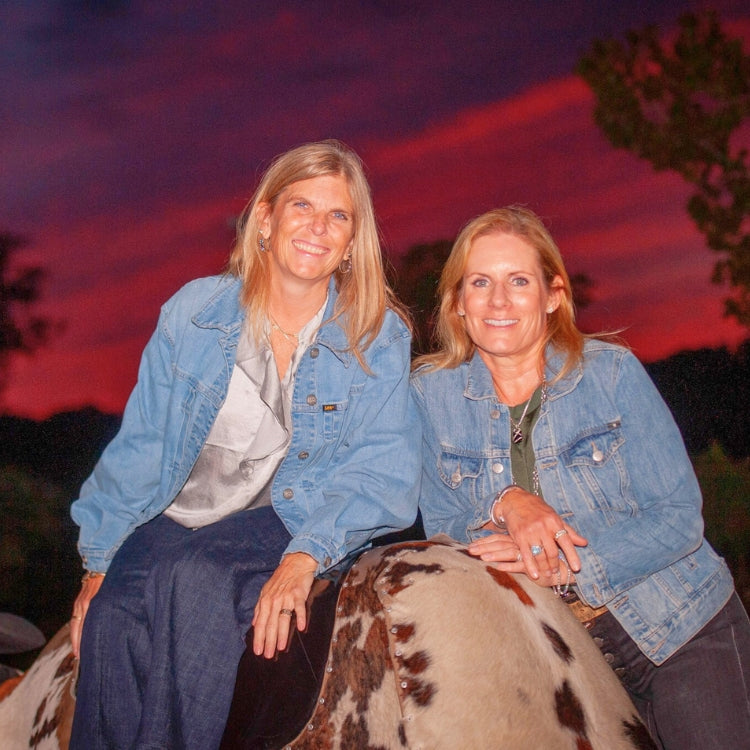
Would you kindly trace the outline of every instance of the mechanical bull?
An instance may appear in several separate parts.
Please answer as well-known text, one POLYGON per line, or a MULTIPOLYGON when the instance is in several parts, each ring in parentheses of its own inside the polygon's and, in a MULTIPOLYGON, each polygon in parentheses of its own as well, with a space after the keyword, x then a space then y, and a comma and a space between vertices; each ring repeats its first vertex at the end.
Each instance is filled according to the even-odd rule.
MULTIPOLYGON (((271 686, 285 668, 283 655, 275 664, 246 653, 238 672, 238 686, 222 749, 278 748, 319 750, 456 749, 488 750, 545 747, 567 750, 624 750, 656 748, 624 690, 583 627, 555 595, 520 576, 499 572, 444 537, 421 542, 409 542, 371 550, 357 560, 330 601, 330 630, 326 632, 318 676, 302 700, 283 690, 274 695, 271 686), (272 734, 252 720, 243 682, 253 678, 260 692, 277 703, 269 708, 278 721, 272 734)), ((67 748, 74 701, 75 664, 64 627, 0 704, 0 749, 67 748)))

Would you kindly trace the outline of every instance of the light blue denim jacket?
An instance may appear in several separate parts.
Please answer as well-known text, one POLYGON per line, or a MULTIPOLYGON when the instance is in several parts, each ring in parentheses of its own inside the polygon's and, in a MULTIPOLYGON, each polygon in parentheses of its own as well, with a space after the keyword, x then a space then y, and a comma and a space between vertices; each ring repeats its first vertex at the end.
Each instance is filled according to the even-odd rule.
MULTIPOLYGON (((581 598, 593 607, 606 605, 651 661, 661 664, 719 611, 734 590, 730 572, 703 537, 700 490, 677 427, 665 403, 638 360, 626 349, 599 341, 587 341, 582 365, 559 382, 552 382, 563 361, 548 351, 548 395, 533 430, 532 438, 542 495, 560 516, 588 540, 588 547, 577 548, 583 565, 576 581, 581 598)), ((465 543, 482 535, 496 493, 511 482, 509 409, 497 399, 489 372, 477 353, 471 361, 453 369, 430 372, 418 371, 412 376, 412 388, 423 422, 423 472, 420 505, 427 535, 443 532, 465 543)))
MULTIPOLYGON (((388 311, 381 331, 364 354, 373 375, 368 375, 347 348, 346 334, 337 322, 324 323, 302 358, 296 374, 292 406, 292 434, 289 449, 272 482, 272 505, 294 538, 285 552, 305 551, 319 562, 319 574, 378 535, 410 526, 416 516, 421 459, 419 419, 409 392, 410 338, 407 328, 394 312, 388 311)), ((79 550, 86 569, 104 572, 120 545, 136 527, 157 516, 170 504, 187 479, 227 393, 245 313, 239 305, 240 283, 234 276, 203 278, 188 284, 163 306, 156 330, 143 353, 136 386, 127 403, 119 433, 108 446, 72 507, 72 517, 80 527, 79 550)), ((337 294, 331 283, 324 322, 331 317, 337 294)))

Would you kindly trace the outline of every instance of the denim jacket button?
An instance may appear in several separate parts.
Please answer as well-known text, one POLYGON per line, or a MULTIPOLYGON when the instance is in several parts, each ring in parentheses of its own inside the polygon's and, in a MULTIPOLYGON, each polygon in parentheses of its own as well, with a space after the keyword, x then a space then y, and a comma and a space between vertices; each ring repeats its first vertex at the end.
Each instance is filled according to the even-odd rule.
POLYGON ((500 415, 500 411, 496 409, 492 409, 490 413, 490 418, 493 419, 498 419, 500 415))
POLYGON ((287 488, 283 490, 282 494, 285 499, 289 499, 293 498, 294 494, 294 492, 291 488, 287 488))
POLYGON ((491 471, 496 474, 501 474, 504 470, 504 466, 500 463, 493 463, 491 467, 491 471))
POLYGON ((461 482, 461 476, 460 472, 456 471, 451 475, 451 481, 457 484, 461 482))
POLYGON ((603 453, 598 449, 595 448, 592 454, 592 457, 593 461, 598 463, 602 461, 604 457, 603 453))
POLYGON ((311 394, 307 396, 306 400, 307 404, 313 406, 317 403, 317 399, 315 395, 311 394))
POLYGON ((313 347, 310 351, 310 357, 312 358, 316 358, 318 357, 320 352, 318 347, 313 347))
POLYGON ((309 456, 309 452, 303 450, 298 453, 298 457, 300 460, 304 460, 308 458, 309 456))

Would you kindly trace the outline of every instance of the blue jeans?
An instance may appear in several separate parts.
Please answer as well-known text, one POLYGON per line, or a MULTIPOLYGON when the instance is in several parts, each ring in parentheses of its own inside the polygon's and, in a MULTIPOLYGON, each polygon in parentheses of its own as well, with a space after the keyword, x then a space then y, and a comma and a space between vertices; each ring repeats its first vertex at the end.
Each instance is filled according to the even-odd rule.
POLYGON ((655 740, 663 750, 746 750, 750 745, 750 621, 736 592, 721 611, 690 640, 660 666, 654 665, 639 649, 610 613, 605 613, 595 620, 589 632, 624 685, 655 740))
POLYGON ((245 648, 244 637, 250 626, 259 591, 276 568, 291 537, 271 506, 240 512, 198 530, 186 529, 162 515, 135 530, 116 554, 98 594, 93 598, 84 625, 76 706, 70 750, 132 749, 147 750, 210 750, 219 746, 232 698, 237 666, 245 648))

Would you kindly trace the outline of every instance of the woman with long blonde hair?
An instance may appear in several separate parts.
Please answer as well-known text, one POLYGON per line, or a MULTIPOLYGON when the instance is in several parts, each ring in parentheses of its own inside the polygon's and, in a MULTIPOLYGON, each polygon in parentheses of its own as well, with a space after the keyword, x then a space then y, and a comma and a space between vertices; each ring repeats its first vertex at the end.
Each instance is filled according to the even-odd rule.
POLYGON ((307 628, 306 600, 315 576, 332 574, 378 535, 410 526, 416 514, 419 466, 418 421, 408 391, 410 332, 386 284, 369 188, 358 155, 336 140, 307 144, 281 155, 270 165, 243 215, 228 274, 192 281, 164 305, 155 332, 144 353, 137 385, 127 405, 121 428, 84 485, 71 513, 80 527, 79 549, 86 574, 73 608, 71 634, 81 667, 71 747, 80 750, 128 747, 210 750, 218 747, 230 705, 237 668, 251 624, 253 652, 268 659, 287 646, 293 628, 307 628))

